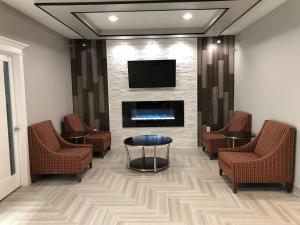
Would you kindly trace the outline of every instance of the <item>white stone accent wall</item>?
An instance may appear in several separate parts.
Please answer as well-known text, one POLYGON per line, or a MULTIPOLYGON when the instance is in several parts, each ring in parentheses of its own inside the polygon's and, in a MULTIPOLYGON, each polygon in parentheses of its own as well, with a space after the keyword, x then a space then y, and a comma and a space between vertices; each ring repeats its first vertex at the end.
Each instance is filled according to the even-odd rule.
POLYGON ((182 147, 190 148, 197 147, 197 42, 196 38, 188 38, 184 39, 159 39, 151 40, 147 39, 133 40, 107 40, 107 47, 108 84, 109 99, 110 127, 112 135, 112 147, 117 148, 123 146, 123 140, 129 136, 145 134, 158 134, 167 135, 173 138, 172 147, 182 147), (169 100, 184 100, 184 116, 185 123, 184 127, 156 127, 134 128, 122 128, 122 101, 167 101, 169 100), (153 60, 155 59, 176 59, 176 88, 129 89, 127 60, 153 60))

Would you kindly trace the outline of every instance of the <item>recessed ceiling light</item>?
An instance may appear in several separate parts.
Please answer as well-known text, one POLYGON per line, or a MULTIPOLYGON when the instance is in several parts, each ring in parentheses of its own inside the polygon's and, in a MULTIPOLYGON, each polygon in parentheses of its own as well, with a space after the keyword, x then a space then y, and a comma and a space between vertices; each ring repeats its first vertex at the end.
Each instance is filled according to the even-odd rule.
POLYGON ((186 20, 189 20, 194 16, 190 13, 185 13, 182 17, 186 20))
POLYGON ((111 17, 110 15, 108 19, 112 22, 116 22, 119 18, 117 16, 111 15, 111 17))
POLYGON ((221 44, 222 43, 221 39, 218 39, 217 42, 217 44, 221 44))

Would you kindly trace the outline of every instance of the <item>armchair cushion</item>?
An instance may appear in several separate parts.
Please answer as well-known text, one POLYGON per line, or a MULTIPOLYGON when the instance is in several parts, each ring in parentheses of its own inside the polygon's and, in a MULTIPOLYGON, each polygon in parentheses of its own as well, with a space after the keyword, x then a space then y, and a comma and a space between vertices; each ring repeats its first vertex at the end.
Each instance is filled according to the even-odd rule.
POLYGON ((208 140, 221 140, 225 139, 225 136, 222 134, 210 132, 207 132, 203 134, 203 139, 208 140))
POLYGON ((246 162, 259 159, 259 156, 254 153, 250 152, 220 152, 219 155, 219 159, 223 161, 228 167, 232 168, 233 163, 238 162, 246 162))
POLYGON ((111 137, 111 133, 109 132, 99 132, 97 133, 90 133, 88 136, 88 138, 100 138, 104 140, 102 141, 110 141, 111 137))
POLYGON ((111 140, 111 136, 110 132, 100 132, 96 133, 92 133, 87 136, 89 137, 86 137, 86 143, 91 144, 94 146, 94 151, 97 152, 102 150, 99 149, 106 149, 109 145, 110 147, 111 140))
POLYGON ((84 148, 65 148, 61 149, 59 153, 60 153, 66 156, 80 156, 81 159, 83 159, 90 155, 91 153, 91 148, 86 148, 82 147, 84 148))

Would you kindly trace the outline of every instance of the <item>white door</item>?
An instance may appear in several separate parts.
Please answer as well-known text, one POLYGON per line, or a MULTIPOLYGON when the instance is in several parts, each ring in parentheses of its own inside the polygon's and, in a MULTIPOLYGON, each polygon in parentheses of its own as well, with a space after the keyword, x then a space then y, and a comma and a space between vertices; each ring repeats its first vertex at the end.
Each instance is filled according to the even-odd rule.
POLYGON ((16 127, 16 113, 14 83, 14 76, 12 68, 12 58, 8 56, 0 54, 0 200, 2 199, 12 192, 21 185, 20 178, 19 154, 18 147, 18 127, 16 127))

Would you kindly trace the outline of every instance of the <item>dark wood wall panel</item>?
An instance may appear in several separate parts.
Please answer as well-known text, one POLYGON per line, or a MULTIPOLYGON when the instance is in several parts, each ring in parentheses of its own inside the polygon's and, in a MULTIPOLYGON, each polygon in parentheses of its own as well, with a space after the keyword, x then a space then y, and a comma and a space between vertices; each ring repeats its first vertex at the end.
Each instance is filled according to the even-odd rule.
POLYGON ((87 124, 100 130, 109 130, 109 119, 107 75, 106 41, 100 40, 70 40, 71 61, 72 83, 73 97, 74 113, 77 113, 87 124))
POLYGON ((232 116, 234 108, 234 36, 222 36, 220 37, 208 37, 198 38, 198 83, 198 134, 199 139, 198 141, 199 145, 202 145, 201 140, 201 136, 208 126, 213 130, 219 129, 225 126, 229 121, 232 116), (221 43, 217 44, 217 39, 221 39, 221 43))

